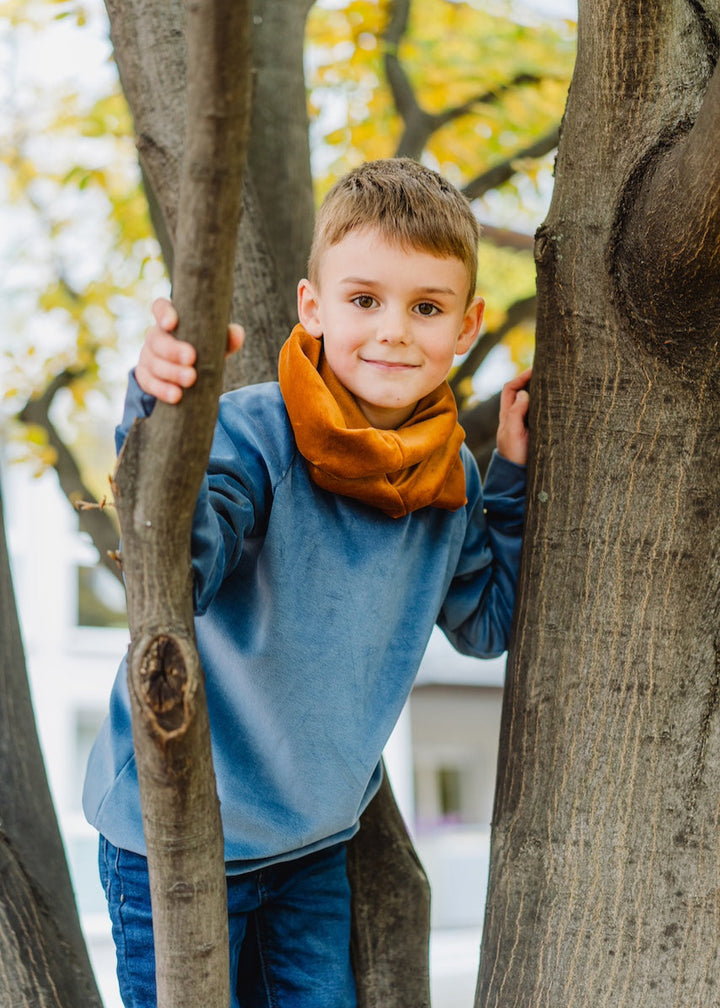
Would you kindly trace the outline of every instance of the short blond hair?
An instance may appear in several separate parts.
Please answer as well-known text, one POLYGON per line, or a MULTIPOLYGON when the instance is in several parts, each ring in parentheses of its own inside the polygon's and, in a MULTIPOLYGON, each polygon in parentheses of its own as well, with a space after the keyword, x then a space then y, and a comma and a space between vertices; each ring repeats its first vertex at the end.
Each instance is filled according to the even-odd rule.
POLYGON ((313 241, 308 264, 308 279, 317 286, 319 282, 319 265, 322 254, 352 231, 365 227, 377 229, 385 240, 409 248, 419 249, 441 257, 458 258, 466 268, 469 282, 468 305, 475 292, 480 228, 465 197, 440 174, 409 158, 392 158, 363 163, 339 179, 330 189, 317 213, 313 241))

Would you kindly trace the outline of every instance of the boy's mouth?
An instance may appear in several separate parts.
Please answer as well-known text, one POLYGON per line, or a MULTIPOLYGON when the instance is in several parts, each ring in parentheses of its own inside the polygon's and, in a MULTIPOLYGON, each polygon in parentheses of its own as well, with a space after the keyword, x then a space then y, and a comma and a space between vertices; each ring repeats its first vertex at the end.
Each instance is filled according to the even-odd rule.
POLYGON ((393 361, 381 359, 371 359, 363 358, 363 361, 367 364, 381 369, 396 370, 410 370, 419 367, 420 365, 408 362, 400 361, 393 361))

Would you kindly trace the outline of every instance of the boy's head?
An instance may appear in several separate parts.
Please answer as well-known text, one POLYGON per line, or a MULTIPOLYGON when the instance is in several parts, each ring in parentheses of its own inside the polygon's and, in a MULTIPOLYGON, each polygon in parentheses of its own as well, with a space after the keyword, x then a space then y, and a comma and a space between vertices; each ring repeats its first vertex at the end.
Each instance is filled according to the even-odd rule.
POLYGON ((412 415, 419 401, 441 386, 452 368, 455 355, 467 353, 476 337, 483 319, 483 299, 474 295, 478 228, 466 200, 438 174, 408 159, 366 163, 337 182, 319 211, 309 275, 298 284, 298 316, 308 336, 323 339, 324 360, 341 384, 351 392, 370 425, 386 429, 400 426, 412 415))
POLYGON ((468 304, 474 295, 477 269, 477 252, 480 230, 468 203, 459 191, 435 171, 407 158, 396 158, 364 163, 344 176, 330 189, 317 214, 314 236, 308 267, 308 279, 317 286, 319 279, 319 263, 323 253, 355 229, 372 228, 387 242, 428 252, 436 256, 457 258, 463 263, 468 275, 468 304))

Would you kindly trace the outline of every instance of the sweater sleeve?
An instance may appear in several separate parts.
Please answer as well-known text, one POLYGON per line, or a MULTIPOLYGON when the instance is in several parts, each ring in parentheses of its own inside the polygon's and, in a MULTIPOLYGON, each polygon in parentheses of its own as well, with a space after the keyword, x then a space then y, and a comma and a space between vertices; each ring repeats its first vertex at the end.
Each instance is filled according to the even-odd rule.
POLYGON ((476 467, 464 459, 468 473, 468 524, 460 557, 438 619, 438 624, 455 648, 462 653, 481 658, 497 657, 508 648, 513 613, 522 539, 526 475, 525 468, 508 461, 495 452, 491 461, 483 488, 476 467))
POLYGON ((115 440, 116 452, 119 453, 130 429, 134 420, 148 417, 152 412, 156 401, 154 397, 143 392, 137 382, 133 368, 129 374, 122 420, 115 430, 115 440))
POLYGON ((238 566, 245 547, 251 539, 261 540, 264 536, 272 500, 275 474, 282 470, 282 462, 273 455, 272 440, 265 437, 268 428, 273 429, 276 418, 268 414, 267 405, 259 396, 241 395, 248 389, 222 397, 206 476, 201 487, 193 519, 192 540, 192 560, 194 572, 194 600, 196 616, 205 612, 225 578, 238 566))
MULTIPOLYGON (((269 467, 270 458, 276 471, 280 466, 272 437, 267 438, 267 432, 278 427, 276 396, 262 393, 263 385, 222 396, 207 469, 200 489, 193 517, 191 541, 191 552, 194 577, 194 606, 196 615, 203 614, 215 596, 223 580, 238 564, 247 537, 262 535, 272 499, 272 478, 269 467)), ((156 400, 142 391, 131 371, 122 419, 116 430, 116 447, 119 452, 134 421, 151 415, 156 400)))

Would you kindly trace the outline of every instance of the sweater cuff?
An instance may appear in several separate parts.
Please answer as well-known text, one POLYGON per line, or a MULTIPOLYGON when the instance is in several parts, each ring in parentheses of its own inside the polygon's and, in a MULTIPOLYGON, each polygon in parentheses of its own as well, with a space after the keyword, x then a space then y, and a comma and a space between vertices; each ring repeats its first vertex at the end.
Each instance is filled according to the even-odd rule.
POLYGON ((116 448, 119 451, 131 426, 135 419, 148 417, 152 412, 156 401, 155 397, 143 392, 137 382, 134 369, 129 372, 128 383, 122 419, 115 432, 116 448))
POLYGON ((513 462, 507 459, 496 450, 494 450, 489 464, 483 486, 486 493, 502 491, 504 495, 513 496, 525 493, 527 467, 513 462))
POLYGON ((483 486, 483 493, 485 513, 494 526, 498 528, 502 526, 513 527, 523 520, 525 505, 526 475, 526 467, 512 462, 494 451, 483 486))

